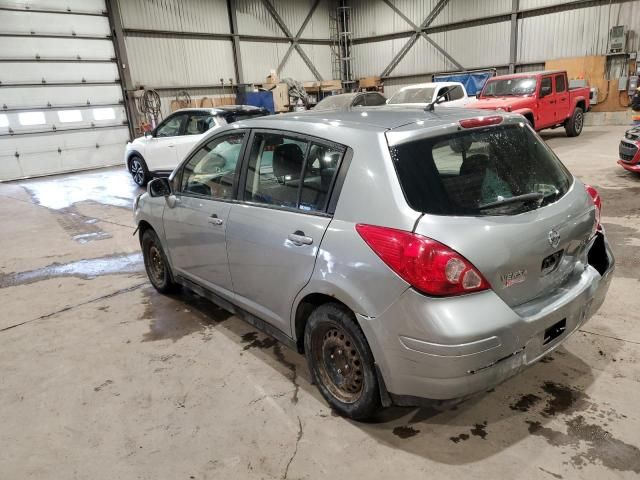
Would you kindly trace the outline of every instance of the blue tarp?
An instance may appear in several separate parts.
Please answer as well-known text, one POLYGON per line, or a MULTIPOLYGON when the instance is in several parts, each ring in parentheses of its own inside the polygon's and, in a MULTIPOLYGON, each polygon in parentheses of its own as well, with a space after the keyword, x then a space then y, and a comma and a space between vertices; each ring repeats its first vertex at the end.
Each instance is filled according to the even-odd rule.
POLYGON ((250 105, 258 107, 263 107, 267 109, 272 114, 276 113, 275 112, 273 97, 272 92, 268 91, 260 91, 256 92, 252 92, 238 93, 236 99, 236 103, 239 105, 250 105))
POLYGON ((470 73, 446 74, 433 75, 433 82, 459 82, 463 84, 469 96, 474 96, 481 91, 486 81, 493 76, 493 72, 474 72, 470 73))

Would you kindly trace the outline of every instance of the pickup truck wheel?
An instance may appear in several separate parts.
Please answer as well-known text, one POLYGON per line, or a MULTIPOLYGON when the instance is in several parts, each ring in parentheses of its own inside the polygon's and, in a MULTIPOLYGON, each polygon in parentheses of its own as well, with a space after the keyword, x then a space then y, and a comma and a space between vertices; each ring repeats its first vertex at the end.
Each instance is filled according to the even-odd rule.
POLYGON ((129 160, 128 164, 130 173, 135 183, 143 188, 147 184, 150 179, 150 176, 145 161, 141 157, 137 155, 133 155, 129 160))
POLYGON ((584 120, 584 112, 582 108, 576 107, 572 115, 565 123, 565 130, 568 137, 574 137, 579 136, 583 128, 584 120))
POLYGON ((145 268, 150 281, 154 288, 161 293, 169 293, 175 291, 179 285, 174 282, 169 264, 164 253, 159 239, 153 230, 149 229, 142 234, 141 243, 145 268))
POLYGON ((311 313, 305 329, 304 346, 311 373, 322 395, 335 411, 344 416, 356 420, 363 420, 372 416, 380 407, 380 396, 373 356, 364 335, 357 324, 353 314, 343 306, 333 303, 328 303, 320 306, 311 313))

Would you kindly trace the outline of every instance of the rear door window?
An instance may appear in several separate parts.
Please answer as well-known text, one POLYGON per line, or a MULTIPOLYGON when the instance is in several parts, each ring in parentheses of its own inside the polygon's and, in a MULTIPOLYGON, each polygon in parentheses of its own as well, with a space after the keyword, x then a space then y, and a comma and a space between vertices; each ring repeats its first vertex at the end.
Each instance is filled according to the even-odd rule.
POLYGON ((195 113, 189 115, 186 126, 185 135, 196 135, 203 134, 213 126, 215 126, 215 121, 213 116, 209 114, 205 113, 195 113))
POLYGON ((486 215, 513 214, 534 209, 557 200, 565 194, 571 185, 572 177, 546 144, 526 126, 511 125, 484 128, 456 134, 406 142, 390 149, 397 173, 408 203, 414 209, 425 213, 447 215, 486 215), (501 206, 492 206, 492 204, 527 194, 538 194, 536 199, 520 202, 508 202, 501 206))
POLYGON ((318 212, 325 211, 331 188, 344 152, 342 146, 335 146, 296 136, 278 133, 256 132, 253 137, 247 169, 244 190, 244 200, 267 205, 318 212))
POLYGON ((563 75, 557 75, 555 78, 555 87, 556 93, 566 92, 566 85, 565 76, 563 75))

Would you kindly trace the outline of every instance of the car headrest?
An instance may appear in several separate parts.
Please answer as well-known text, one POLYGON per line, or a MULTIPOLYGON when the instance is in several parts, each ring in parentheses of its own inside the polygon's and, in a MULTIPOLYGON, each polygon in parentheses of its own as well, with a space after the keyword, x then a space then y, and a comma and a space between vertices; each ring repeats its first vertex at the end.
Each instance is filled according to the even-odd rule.
POLYGON ((209 123, 207 119, 198 119, 196 125, 198 132, 202 133, 206 132, 209 128, 209 123))
POLYGON ((460 176, 473 174, 479 172, 484 172, 488 168, 489 164, 489 158, 487 155, 479 154, 475 154, 467 157, 463 162, 460 168, 460 176))
POLYGON ((283 178, 287 180, 294 180, 300 178, 301 169, 304 158, 301 148, 296 144, 281 144, 274 149, 272 165, 274 175, 278 178, 283 178))

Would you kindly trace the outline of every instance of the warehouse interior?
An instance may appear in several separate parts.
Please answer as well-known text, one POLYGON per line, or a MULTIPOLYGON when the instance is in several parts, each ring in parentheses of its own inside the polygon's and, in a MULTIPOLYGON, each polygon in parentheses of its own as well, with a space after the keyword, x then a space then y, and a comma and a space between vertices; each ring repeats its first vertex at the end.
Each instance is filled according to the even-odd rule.
MULTIPOLYGON (((640 300, 633 294, 640 276, 640 164, 640 133, 628 133, 640 118, 631 106, 640 93, 640 0, 0 0, 0 219, 4 225, 0 243, 0 364, 3 370, 0 380, 0 478, 188 478, 308 479, 315 478, 434 478, 631 479, 640 476, 640 414, 635 404, 640 392, 640 300), (189 288, 170 294, 159 294, 148 280, 132 206, 147 191, 146 182, 167 168, 144 164, 145 183, 134 180, 135 141, 151 139, 179 111, 243 107, 258 108, 270 117, 310 114, 322 100, 353 92, 375 92, 389 99, 408 86, 446 81, 463 82, 468 103, 481 102, 485 81, 513 74, 544 75, 545 70, 564 75, 569 88, 587 91, 577 136, 569 134, 564 118, 536 131, 576 179, 596 188, 602 200, 602 223, 616 260, 615 273, 602 308, 555 350, 514 377, 460 403, 418 407, 390 406, 365 423, 335 413, 318 390, 304 355, 189 288)), ((178 152, 177 167, 197 139, 178 152)))

